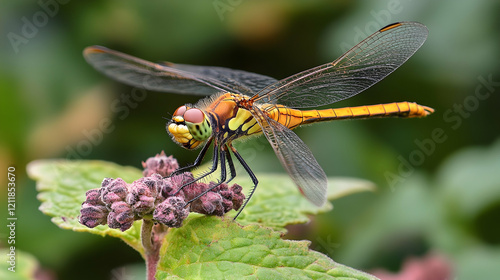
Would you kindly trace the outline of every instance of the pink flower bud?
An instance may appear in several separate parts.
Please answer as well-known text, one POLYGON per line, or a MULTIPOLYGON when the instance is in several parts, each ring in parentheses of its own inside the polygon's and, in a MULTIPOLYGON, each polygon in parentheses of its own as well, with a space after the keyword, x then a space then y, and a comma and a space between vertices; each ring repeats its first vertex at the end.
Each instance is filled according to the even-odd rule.
POLYGON ((111 206, 111 211, 108 215, 107 220, 109 228, 117 228, 123 231, 129 229, 132 225, 135 219, 134 214, 129 204, 124 201, 116 201, 111 206))
POLYGON ((220 194, 215 192, 210 191, 191 203, 191 211, 203 214, 212 215, 223 216, 225 212, 222 204, 223 200, 220 194))
POLYGON ((134 221, 134 216, 130 213, 132 212, 121 212, 123 213, 110 212, 107 218, 108 222, 108 226, 111 228, 120 229, 122 232, 128 230, 132 225, 134 221))
POLYGON ((193 184, 186 186, 182 191, 178 192, 179 188, 183 186, 186 183, 193 181, 194 179, 193 175, 189 172, 184 172, 184 173, 172 176, 173 177, 165 178, 164 183, 161 190, 161 195, 163 198, 167 198, 174 195, 175 194, 180 197, 185 198, 185 192, 189 187, 193 185, 193 184))
POLYGON ((84 202, 80 211, 79 222, 84 225, 90 228, 93 228, 97 226, 106 224, 107 220, 107 216, 109 212, 107 208, 103 205, 94 205, 84 202))
MULTIPOLYGON (((165 184, 164 180, 162 176, 158 174, 154 174, 149 177, 144 177, 140 179, 133 182, 129 187, 129 192, 126 198, 126 202, 133 208, 136 215, 142 216, 151 212, 152 212, 156 204, 159 195, 158 195, 165 184)), ((164 199, 160 199, 161 202, 164 199)))
POLYGON ((232 193, 232 198, 233 208, 234 210, 238 210, 242 205, 245 199, 245 195, 242 192, 242 188, 241 186, 237 184, 233 184, 230 189, 230 190, 232 193))
POLYGON ((94 228, 98 225, 106 224, 107 218, 109 211, 108 209, 101 200, 101 189, 93 189, 86 192, 86 199, 83 203, 80 211, 79 222, 84 225, 90 228, 94 228))
POLYGON ((151 157, 146 160, 147 161, 142 163, 144 169, 143 174, 146 178, 147 177, 155 173, 159 173, 162 177, 166 177, 179 168, 178 161, 171 156, 167 157, 163 150, 161 153, 156 155, 155 157, 151 157))
POLYGON ((103 182, 101 189, 101 200, 109 207, 113 202, 118 201, 124 201, 128 193, 128 184, 120 178, 115 179, 110 181, 107 177, 103 182))
POLYGON ((183 190, 186 200, 189 201, 192 199, 193 199, 203 192, 208 188, 208 184, 202 182, 198 183, 199 182, 188 185, 183 190))
POLYGON ((158 205, 157 204, 156 208, 153 213, 153 218, 157 221, 169 227, 173 227, 177 228, 182 226, 182 223, 185 218, 187 218, 189 211, 185 206, 185 201, 179 197, 174 196, 168 198, 158 205))

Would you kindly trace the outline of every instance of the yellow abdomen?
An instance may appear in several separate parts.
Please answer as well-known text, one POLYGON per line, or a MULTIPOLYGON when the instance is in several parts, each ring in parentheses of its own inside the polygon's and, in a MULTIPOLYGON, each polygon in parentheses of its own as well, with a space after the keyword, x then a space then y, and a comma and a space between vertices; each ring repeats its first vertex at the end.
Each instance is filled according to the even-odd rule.
POLYGON ((424 106, 411 102, 395 102, 395 103, 339 108, 334 109, 312 110, 301 110, 293 109, 280 105, 269 107, 266 110, 270 117, 291 129, 303 124, 308 124, 317 122, 337 120, 340 119, 357 119, 383 117, 403 117, 407 118, 416 117, 424 117, 435 111, 432 108, 424 106))

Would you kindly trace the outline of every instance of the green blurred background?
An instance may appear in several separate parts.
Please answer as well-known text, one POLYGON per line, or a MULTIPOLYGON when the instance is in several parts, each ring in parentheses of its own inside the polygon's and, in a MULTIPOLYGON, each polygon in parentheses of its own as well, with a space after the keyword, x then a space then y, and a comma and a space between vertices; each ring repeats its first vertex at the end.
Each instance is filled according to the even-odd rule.
MULTIPOLYGON (((0 92, 0 165, 5 175, 9 165, 17 167, 17 248, 35 255, 48 275, 59 278, 122 279, 120 267, 141 262, 140 255, 117 240, 61 230, 39 211, 34 182, 27 178, 24 166, 31 161, 42 158, 99 159, 140 167, 141 161, 163 150, 185 164, 193 161, 198 153, 184 150, 173 143, 165 131, 166 120, 180 104, 197 102, 197 97, 151 92, 139 92, 100 75, 83 60, 82 51, 86 46, 98 44, 149 60, 229 67, 268 75, 279 79, 333 60, 360 40, 389 23, 408 20, 423 22, 429 29, 429 38, 422 48, 400 69, 363 94, 334 105, 338 107, 402 101, 414 101, 434 108, 437 112, 424 119, 384 119, 327 123, 296 129, 297 133, 312 150, 328 176, 350 176, 371 180, 379 186, 377 192, 354 195, 335 201, 333 211, 318 217, 306 227, 292 227, 287 238, 310 239, 314 249, 324 252, 338 262, 367 271, 382 268, 393 272, 401 270, 406 259, 437 254, 448 260, 457 279, 495 279, 500 273, 500 114, 498 110, 500 85, 500 3, 496 1, 431 1, 389 0, 367 1, 246 1, 242 0, 188 1, 42 1, 3 1, 0 13, 0 92), (112 124, 106 132, 98 127, 110 119, 112 124), (126 101, 124 96, 147 96, 126 101)), ((284 172, 265 140, 261 137, 237 144, 255 172, 284 172)), ((5 245, 5 235, 2 230, 1 244, 5 245)), ((6 186, 5 176, 1 176, 2 186, 6 186)), ((6 202, 6 190, 0 196, 6 202)), ((6 211, 2 210, 0 215, 5 220, 6 211)))

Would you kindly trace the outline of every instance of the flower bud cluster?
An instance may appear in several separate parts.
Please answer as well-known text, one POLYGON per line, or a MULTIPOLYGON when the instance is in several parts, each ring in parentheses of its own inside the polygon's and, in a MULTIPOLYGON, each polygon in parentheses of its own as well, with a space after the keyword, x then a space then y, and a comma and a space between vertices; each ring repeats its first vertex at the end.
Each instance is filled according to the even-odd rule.
POLYGON ((150 158, 142 164, 145 168, 143 173, 145 177, 139 179, 130 184, 128 184, 120 178, 115 179, 107 178, 102 181, 101 188, 87 191, 85 201, 82 205, 79 219, 80 223, 90 228, 100 225, 108 224, 109 228, 115 228, 124 231, 130 228, 135 220, 152 217, 154 221, 170 227, 180 227, 190 211, 204 214, 221 216, 233 209, 238 210, 241 206, 245 198, 241 186, 235 184, 230 187, 224 183, 216 187, 214 181, 208 184, 195 182, 186 186, 181 190, 179 190, 182 186, 194 180, 193 174, 187 172, 165 178, 178 168, 177 161, 172 157, 167 157, 163 152, 154 158, 150 158), (210 190, 198 199, 189 204, 188 202, 207 190, 210 190))

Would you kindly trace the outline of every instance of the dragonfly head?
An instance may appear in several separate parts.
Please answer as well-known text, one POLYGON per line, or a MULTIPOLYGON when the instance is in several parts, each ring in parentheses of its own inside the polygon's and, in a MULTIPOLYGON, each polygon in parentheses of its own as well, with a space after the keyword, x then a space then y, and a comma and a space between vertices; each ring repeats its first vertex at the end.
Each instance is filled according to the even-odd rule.
POLYGON ((175 142, 187 149, 193 149, 197 147, 211 136, 212 130, 209 119, 203 111, 197 108, 191 108, 187 106, 181 106, 175 111, 171 121, 167 125, 167 130, 175 142))

